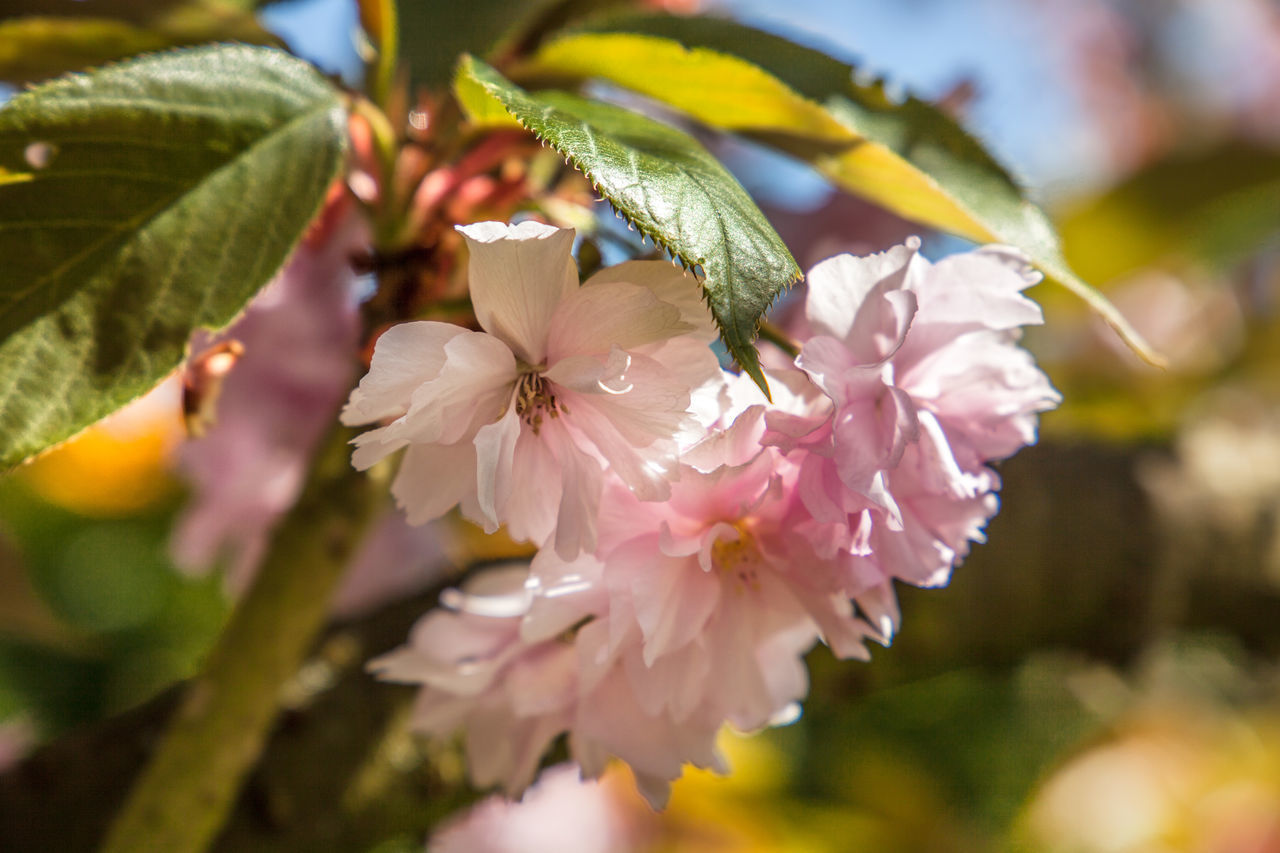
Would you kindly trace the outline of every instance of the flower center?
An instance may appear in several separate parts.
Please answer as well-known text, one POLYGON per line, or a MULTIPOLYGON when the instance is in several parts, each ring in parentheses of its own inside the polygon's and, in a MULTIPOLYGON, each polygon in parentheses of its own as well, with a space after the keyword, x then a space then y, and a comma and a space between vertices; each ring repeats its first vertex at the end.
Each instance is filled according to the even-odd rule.
POLYGON ((711 553, 712 564, 722 575, 736 578, 742 586, 757 590, 760 588, 759 573, 763 560, 755 540, 751 533, 742 522, 734 525, 739 537, 735 540, 723 537, 719 538, 712 544, 711 553))
POLYGON ((561 410, 568 414, 568 406, 557 401, 551 389, 551 385, 538 371, 542 369, 541 365, 532 367, 521 365, 520 373, 517 380, 515 406, 517 415, 531 426, 535 435, 539 432, 543 419, 544 412, 553 419, 559 416, 561 410))

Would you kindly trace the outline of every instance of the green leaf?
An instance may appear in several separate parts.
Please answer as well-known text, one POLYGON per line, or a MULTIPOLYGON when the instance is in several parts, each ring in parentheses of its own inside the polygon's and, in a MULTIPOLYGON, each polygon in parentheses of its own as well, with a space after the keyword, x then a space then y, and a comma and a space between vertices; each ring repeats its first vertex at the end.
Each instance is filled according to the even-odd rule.
POLYGON ((460 55, 467 52, 487 57, 515 38, 550 8, 560 4, 560 0, 472 0, 466 4, 452 0, 399 0, 400 54, 408 67, 412 84, 441 88, 449 85, 460 55))
POLYGON ((0 169, 31 179, 0 183, 0 381, 0 467, 8 467, 69 436, 149 389, 179 364, 192 329, 227 325, 284 261, 317 211, 344 158, 347 116, 340 95, 310 66, 273 49, 222 45, 157 55, 43 85, 15 98, 0 111, 0 169))
POLYGON ((471 0, 463 4, 453 0, 398 0, 398 11, 400 35, 399 54, 408 70, 411 84, 443 89, 451 84, 460 55, 467 53, 486 59, 501 67, 501 60, 525 54, 549 33, 606 10, 633 6, 636 0, 471 0))
POLYGON ((261 27, 255 16, 222 0, 171 0, 151 4, 116 1, 112 2, 55 2, 39 4, 18 3, 17 12, 0 20, 0 80, 21 83, 51 77, 66 71, 79 70, 146 52, 213 41, 241 41, 259 44, 274 44, 278 41, 261 27))
POLYGON ((760 319, 777 295, 802 275, 788 249, 743 188, 710 153, 687 134, 634 112, 560 92, 543 92, 531 96, 480 61, 467 57, 458 69, 462 85, 481 88, 542 141, 566 157, 627 220, 685 264, 703 268, 703 290, 727 348, 740 365, 768 393, 753 344, 760 319))
POLYGON ((913 97, 897 104, 887 96, 882 84, 857 85, 852 66, 782 38, 722 19, 640 16, 611 20, 545 44, 522 71, 522 75, 605 79, 663 102, 708 125, 750 137, 809 162, 845 190, 871 200, 907 218, 980 242, 1004 242, 1021 248, 1047 274, 1079 295, 1104 317, 1138 353, 1154 363, 1161 360, 1105 298, 1071 271, 1063 258, 1051 222, 979 143, 942 111, 913 97))

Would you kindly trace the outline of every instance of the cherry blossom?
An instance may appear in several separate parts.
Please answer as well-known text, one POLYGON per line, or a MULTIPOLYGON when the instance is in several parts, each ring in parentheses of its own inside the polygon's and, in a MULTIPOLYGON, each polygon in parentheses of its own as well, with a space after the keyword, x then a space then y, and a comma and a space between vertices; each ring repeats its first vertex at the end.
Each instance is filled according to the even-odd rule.
POLYGON ((889 582, 896 578, 921 586, 941 586, 995 511, 999 477, 988 465, 1035 441, 1037 414, 1055 406, 1060 399, 1029 353, 1017 345, 1021 326, 1042 323, 1041 309, 1021 292, 1040 278, 1017 252, 1003 247, 988 247, 933 263, 919 257, 915 240, 865 259, 842 255, 819 264, 809 274, 805 314, 810 333, 796 362, 822 394, 810 393, 801 406, 768 412, 765 442, 779 447, 802 468, 800 492, 815 520, 845 526, 849 536, 862 540, 868 564, 878 568, 885 607, 881 632, 891 635, 898 622, 889 582))
POLYGON ((489 222, 459 228, 470 250, 469 288, 481 332, 431 321, 404 323, 385 332, 377 342, 370 371, 353 393, 341 417, 347 425, 389 422, 358 437, 353 462, 362 470, 400 448, 408 448, 391 489, 412 523, 424 523, 460 503, 464 514, 491 532, 504 523, 514 538, 542 543, 554 533, 555 547, 566 557, 595 548, 597 508, 607 469, 643 500, 665 500, 675 471, 678 435, 691 421, 690 392, 718 375, 718 366, 708 347, 710 321, 693 281, 673 265, 661 261, 635 262, 612 267, 580 286, 570 250, 575 232, 528 221, 513 226, 489 222))
MULTIPOLYGON (((774 350, 761 358, 773 393, 767 398, 749 378, 718 371, 689 378, 678 398, 685 418, 664 458, 660 499, 618 469, 592 469, 591 536, 580 548, 542 547, 529 566, 483 574, 420 621, 409 644, 371 664, 383 678, 423 685, 414 722, 437 737, 464 730, 474 783, 518 794, 534 781, 540 756, 563 733, 585 777, 598 777, 611 757, 630 764, 643 795, 659 805, 686 764, 724 769, 714 739, 724 724, 749 731, 793 719, 809 688, 804 655, 820 641, 841 658, 869 659, 866 640, 889 644, 901 620, 892 584, 943 585, 997 508, 998 474, 988 465, 1036 439, 1037 415, 1059 399, 1028 353, 1017 346, 1020 326, 1041 321, 1040 309, 1021 292, 1037 279, 1019 255, 996 246, 931 264, 918 256, 915 241, 871 257, 836 256, 810 272, 803 347, 790 365, 774 350)), ((508 360, 546 359, 553 378, 559 362, 528 342, 542 337, 480 313, 487 329, 506 328, 508 360)), ((519 423, 520 384, 504 361, 496 396, 516 394, 501 417, 519 423)), ((561 417, 525 424, 518 441, 539 442, 549 423, 566 424, 581 405, 575 397, 561 417)), ((412 409, 376 440, 406 443, 412 409)), ((687 305, 651 322, 667 330, 698 307, 687 305)), ((488 423, 455 430, 478 448, 488 423)), ((671 337, 705 349, 706 332, 671 337)), ((611 283, 631 274, 619 267, 604 274, 611 283)), ((561 385, 552 378, 545 387, 559 399, 561 385)), ((609 364, 601 346, 595 364, 609 364)))
MULTIPOLYGON (((521 565, 484 572, 461 590, 448 590, 442 597, 443 607, 430 612, 416 623, 408 644, 370 662, 369 668, 385 680, 422 685, 415 707, 413 727, 427 734, 445 738, 463 731, 471 780, 479 788, 498 786, 510 797, 519 796, 534 781, 541 757, 556 737, 568 733, 571 754, 587 778, 598 778, 612 756, 631 764, 642 792, 656 807, 666 801, 670 781, 679 776, 685 763, 724 770, 714 742, 721 723, 704 715, 683 722, 640 706, 618 662, 602 653, 608 620, 594 620, 598 587, 564 571, 559 579, 572 584, 535 598, 528 567, 521 565), (533 615, 535 601, 548 611, 533 615)), ((579 557, 580 566, 592 564, 590 557, 579 557)))

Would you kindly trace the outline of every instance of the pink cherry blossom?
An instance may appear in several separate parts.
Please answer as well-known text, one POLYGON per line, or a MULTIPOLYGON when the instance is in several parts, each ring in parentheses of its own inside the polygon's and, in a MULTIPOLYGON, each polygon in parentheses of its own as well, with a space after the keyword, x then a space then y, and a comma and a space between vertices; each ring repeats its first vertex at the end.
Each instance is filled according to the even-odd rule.
POLYGON ((434 609, 417 622, 406 645, 369 663, 369 668, 385 680, 422 685, 415 709, 414 724, 419 731, 445 738, 463 729, 471 779, 478 788, 500 785, 508 796, 517 796, 533 782, 541 756, 553 739, 570 727, 578 693, 576 655, 573 646, 554 637, 529 643, 520 637, 520 623, 530 604, 524 586, 526 567, 490 571, 467 591, 449 591, 461 610, 434 609))
MULTIPOLYGON (((642 792, 657 806, 666 800, 670 780, 679 776, 685 762, 724 769, 714 746, 720 720, 675 721, 670 715, 650 712, 639 704, 619 664, 604 653, 602 638, 609 634, 608 621, 591 615, 601 611, 598 587, 566 570, 558 578, 567 585, 536 598, 548 611, 533 615, 535 596, 527 565, 484 572, 463 590, 448 590, 442 597, 443 608, 431 611, 418 622, 407 645, 370 662, 370 668, 385 680, 422 685, 412 722, 417 730, 442 738, 463 731, 472 783, 479 787, 500 786, 508 796, 517 797, 534 781, 541 757, 556 737, 568 733, 571 753, 589 779, 599 776, 612 756, 631 764, 642 792)), ((579 556, 578 566, 590 571, 591 557, 579 556)))
MULTIPOLYGON (((760 431, 761 406, 750 406, 724 431, 707 438, 712 448, 691 448, 691 455, 708 467, 716 455, 729 461, 705 471, 686 465, 665 503, 643 503, 617 486, 605 491, 598 556, 567 562, 548 549, 539 553, 532 566, 533 601, 526 624, 537 620, 547 601, 584 584, 604 590, 590 599, 594 620, 579 632, 587 685, 612 678, 611 691, 630 697, 629 704, 653 719, 668 719, 678 731, 691 735, 685 761, 708 761, 696 732, 712 733, 726 722, 746 731, 761 728, 791 714, 808 687, 803 655, 821 638, 840 656, 866 658, 865 640, 878 634, 852 603, 864 590, 855 554, 838 548, 823 558, 795 528, 808 518, 795 491, 796 470, 777 450, 754 443, 754 452, 740 458, 760 431)), ((665 768, 649 767, 650 776, 676 778, 679 763, 665 768)), ((612 752, 635 764, 615 742, 612 752)))
POLYGON ((707 347, 709 316, 697 300, 697 284, 670 263, 632 262, 607 269, 580 286, 570 250, 574 232, 529 221, 513 226, 490 222, 460 228, 470 250, 469 285, 480 332, 438 322, 412 322, 389 329, 377 342, 370 372, 352 394, 342 418, 349 425, 389 421, 357 438, 353 463, 363 470, 399 448, 407 448, 392 490, 412 524, 426 522, 460 503, 464 514, 492 531, 504 523, 515 538, 543 543, 554 533, 555 546, 566 558, 596 545, 596 513, 607 469, 643 500, 665 500, 676 465, 678 434, 692 421, 690 392, 719 374, 715 359, 707 347))
MULTIPOLYGON (((792 719, 809 686, 804 654, 819 641, 841 658, 868 658, 866 640, 889 643, 900 623, 893 581, 942 585, 995 511, 999 478, 988 464, 1035 440, 1036 415, 1056 403, 1057 395, 1017 341, 1019 326, 1040 321, 1040 310, 1020 293, 1035 279, 1021 259, 1006 249, 990 248, 929 265, 911 243, 869 258, 835 257, 811 271, 806 339, 794 365, 765 352, 771 401, 745 376, 689 373, 681 403, 691 415, 673 440, 679 457, 665 457, 663 500, 654 500, 626 477, 604 471, 592 496, 593 535, 586 549, 541 548, 529 567, 480 577, 474 586, 442 596, 443 609, 424 616, 409 645, 373 663, 383 678, 421 684, 417 726, 439 736, 465 730, 474 781, 516 794, 532 782, 542 752, 562 733, 585 777, 597 777, 612 756, 631 764, 644 796, 659 805, 686 764, 723 769, 714 736, 725 723, 748 731, 792 719)), ((704 347, 706 334, 674 337, 667 343, 704 347)), ((518 439, 542 440, 531 428, 518 439)))
POLYGON ((808 511, 821 526, 808 528, 819 551, 827 553, 841 540, 840 523, 861 552, 865 570, 880 574, 881 634, 891 635, 898 622, 890 584, 896 578, 921 586, 941 586, 995 511, 999 478, 988 465, 1035 441, 1037 416, 1060 400, 1028 352, 1017 346, 1021 326, 1043 322, 1039 307, 1021 293, 1039 278, 1016 251, 991 246, 931 264, 916 253, 918 242, 912 242, 866 258, 836 256, 810 271, 805 316, 811 333, 796 361, 820 393, 792 396, 801 404, 768 412, 765 443, 779 447, 800 469, 799 490, 808 511))

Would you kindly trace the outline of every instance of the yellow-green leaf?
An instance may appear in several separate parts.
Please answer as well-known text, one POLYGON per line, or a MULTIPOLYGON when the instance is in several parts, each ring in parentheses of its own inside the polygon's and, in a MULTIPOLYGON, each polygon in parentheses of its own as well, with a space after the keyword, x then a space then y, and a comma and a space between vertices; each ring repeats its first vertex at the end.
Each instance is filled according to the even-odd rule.
POLYGON ((586 31, 572 33, 545 44, 521 71, 521 77, 602 78, 668 104, 705 124, 753 138, 808 161, 843 189, 871 200, 907 218, 977 241, 1009 243, 1023 250, 1048 275, 1079 295, 1104 317, 1139 354, 1154 363, 1161 360, 1109 301, 1072 272, 1062 256, 1052 224, 983 146, 941 110, 915 98, 893 102, 879 85, 857 85, 852 66, 777 36, 721 19, 644 16, 613 19, 586 31))

